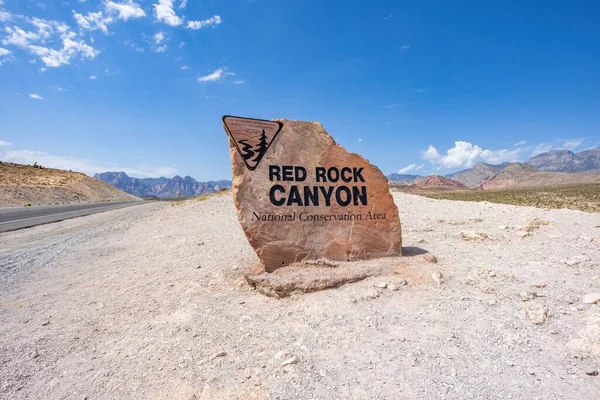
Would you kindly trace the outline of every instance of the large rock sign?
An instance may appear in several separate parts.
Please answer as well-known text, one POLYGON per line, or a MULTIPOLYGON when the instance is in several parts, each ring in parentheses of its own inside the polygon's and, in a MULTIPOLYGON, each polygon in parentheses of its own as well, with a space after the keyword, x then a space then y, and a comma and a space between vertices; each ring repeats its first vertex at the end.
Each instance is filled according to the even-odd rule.
POLYGON ((387 180, 379 169, 357 154, 350 153, 336 143, 320 123, 283 120, 268 121, 228 116, 223 116, 224 127, 229 136, 231 164, 233 171, 233 195, 240 223, 250 243, 264 265, 266 271, 272 271, 295 262, 320 259, 347 261, 397 255, 401 254, 401 227, 397 208, 389 191, 387 180))

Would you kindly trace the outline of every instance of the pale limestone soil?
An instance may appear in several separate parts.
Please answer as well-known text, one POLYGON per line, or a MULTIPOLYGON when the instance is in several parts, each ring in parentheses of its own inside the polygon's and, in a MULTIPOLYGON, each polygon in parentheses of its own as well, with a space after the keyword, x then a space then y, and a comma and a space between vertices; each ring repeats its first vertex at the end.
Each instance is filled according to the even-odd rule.
POLYGON ((257 259, 240 230, 230 196, 220 196, 176 206, 153 204, 110 212, 0 235, 0 399, 42 398, 259 399, 440 399, 600 399, 600 376, 588 376, 585 372, 600 368, 600 305, 583 305, 581 296, 600 291, 600 254, 600 215, 567 210, 545 210, 484 203, 452 202, 396 193, 404 234, 404 246, 413 254, 426 250, 437 256, 439 264, 421 264, 426 272, 440 270, 446 281, 440 286, 409 269, 329 290, 277 300, 252 291, 241 276, 257 259), (523 307, 532 301, 546 306, 549 316, 542 325, 534 325, 525 315, 523 307), (517 231, 535 218, 550 222, 522 238, 517 231), (518 293, 531 290, 545 296, 523 303, 518 293), (399 291, 376 288, 382 282, 398 284, 399 291), (296 356, 298 363, 280 368, 283 360, 296 356), (398 283, 406 277, 408 285, 398 283))

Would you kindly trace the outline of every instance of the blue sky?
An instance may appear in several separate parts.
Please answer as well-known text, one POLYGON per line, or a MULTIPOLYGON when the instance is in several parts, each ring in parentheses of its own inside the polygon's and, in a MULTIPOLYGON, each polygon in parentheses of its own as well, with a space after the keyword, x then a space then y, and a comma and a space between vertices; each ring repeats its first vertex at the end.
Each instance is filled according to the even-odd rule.
POLYGON ((385 172, 446 173, 469 167, 480 161, 497 162, 528 159, 534 153, 562 147, 577 151, 600 145, 600 28, 597 22, 600 6, 596 1, 549 2, 545 1, 368 1, 182 0, 69 0, 0 0, 0 159, 78 170, 88 173, 122 169, 134 177, 189 175, 201 180, 230 178, 227 138, 221 126, 221 115, 228 114, 268 119, 282 118, 320 121, 339 144, 366 157, 385 172))

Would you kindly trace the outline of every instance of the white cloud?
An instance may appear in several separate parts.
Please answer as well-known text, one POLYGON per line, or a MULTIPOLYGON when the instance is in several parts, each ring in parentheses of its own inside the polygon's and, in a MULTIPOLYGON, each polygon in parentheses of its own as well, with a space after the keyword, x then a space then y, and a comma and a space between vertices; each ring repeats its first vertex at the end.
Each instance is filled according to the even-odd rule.
POLYGON ((203 83, 208 82, 212 82, 217 81, 223 78, 228 75, 235 75, 234 73, 226 72, 226 68, 218 68, 218 69, 211 73, 211 74, 204 76, 198 78, 198 81, 203 83))
POLYGON ((132 48, 137 52, 145 52, 144 48, 143 48, 139 46, 135 43, 130 40, 128 40, 122 43, 126 45, 126 46, 130 46, 132 48))
POLYGON ((159 53, 165 52, 167 49, 168 48, 167 45, 163 45, 156 47, 154 50, 154 52, 159 53))
POLYGON ((432 162, 436 162, 441 157, 438 152, 436 148, 432 145, 429 145, 428 149, 424 151, 421 152, 421 158, 428 161, 432 162))
POLYGON ((442 168, 469 168, 481 161, 496 164, 507 161, 517 161, 524 149, 519 148, 512 150, 501 149, 496 151, 487 149, 485 150, 479 146, 463 141, 456 141, 455 146, 447 151, 445 155, 441 155, 433 145, 430 145, 427 150, 421 152, 421 158, 439 166, 442 168))
POLYGON ((360 142, 364 141, 362 140, 364 139, 359 137, 358 140, 360 142))
POLYGON ((146 15, 142 8, 131 0, 129 0, 123 3, 118 3, 111 1, 107 1, 105 4, 105 8, 108 13, 114 14, 118 14, 118 18, 126 21, 130 19, 140 18, 146 15))
POLYGON ((29 46, 29 50, 40 57, 47 67, 58 67, 69 64, 72 58, 92 59, 96 57, 100 52, 96 50, 82 41, 76 39, 76 35, 72 32, 68 32, 62 35, 62 48, 58 50, 40 46, 29 46))
POLYGON ((14 46, 26 48, 31 42, 36 41, 41 39, 37 33, 30 31, 26 31, 19 27, 15 26, 11 27, 6 27, 4 31, 8 33, 8 36, 1 41, 5 45, 14 45, 14 46))
POLYGON ((527 143, 527 141, 523 140, 520 141, 515 143, 514 146, 516 147, 521 146, 527 143))
POLYGON ((12 145, 12 143, 2 140, 0 140, 0 147, 7 147, 12 145))
POLYGON ((532 155, 533 156, 543 153, 547 152, 553 149, 553 147, 551 144, 543 143, 541 144, 540 144, 533 150, 532 155))
POLYGON ((222 23, 222 18, 218 15, 214 15, 213 17, 200 21, 190 21, 188 22, 186 27, 189 29, 196 30, 206 27, 210 26, 214 27, 222 23))
POLYGON ((186 65, 182 66, 181 65, 180 70, 187 70, 190 68, 186 65))
POLYGON ((410 45, 404 45, 399 48, 402 50, 408 50, 410 47, 410 45))
POLYGON ((413 172, 421 170, 424 166, 424 164, 419 165, 415 164, 411 164, 406 167, 400 169, 398 173, 403 174, 410 173, 408 172, 413 172))
POLYGON ((574 150, 579 147, 580 147, 584 140, 582 139, 573 139, 566 141, 563 146, 565 148, 569 150, 574 150))
POLYGON ((232 83, 236 84, 244 84, 245 82, 245 80, 237 80, 232 83))
POLYGON ((52 86, 52 89, 57 91, 60 92, 67 92, 68 90, 69 89, 58 86, 52 86))
POLYGON ((0 47, 0 64, 1 66, 3 62, 7 61, 12 58, 11 56, 12 52, 10 50, 0 47))
MULTIPOLYGON (((6 11, 0 10, 0 22, 2 22, 10 20, 12 17, 12 15, 6 11)), ((0 4, 2 4, 1 2, 0 4)))
POLYGON ((26 21, 37 28, 37 32, 31 31, 27 31, 17 26, 7 27, 3 30, 9 34, 2 41, 3 44, 16 46, 22 48, 39 57, 45 63, 46 67, 59 67, 70 63, 72 59, 94 59, 99 52, 78 38, 75 32, 73 32, 69 26, 61 22, 25 17, 26 21), (45 43, 50 41, 52 47, 47 47, 45 43), (59 42, 62 47, 56 47, 59 42))
POLYGON ((0 158, 5 161, 24 164, 30 164, 37 163, 46 167, 83 172, 89 175, 102 172, 111 171, 125 171, 129 176, 142 177, 149 177, 172 176, 178 171, 175 167, 155 166, 144 165, 133 167, 125 167, 113 164, 105 164, 90 160, 73 157, 58 156, 39 151, 29 150, 9 150, 5 151, 0 151, 0 158))
POLYGON ((173 0, 158 0, 158 3, 153 5, 155 9, 156 20, 164 23, 171 26, 178 26, 183 23, 183 19, 178 16, 175 12, 173 6, 173 0))
POLYGON ((47 69, 43 67, 42 66, 39 70, 40 73, 42 73, 46 71, 47 69))
POLYGON ((512 150, 503 149, 495 151, 489 150, 483 150, 481 154, 481 158, 485 161, 492 164, 499 164, 503 162, 513 162, 518 161, 519 158, 524 149, 519 148, 512 150))
POLYGON ((182 0, 179 6, 179 9, 185 9, 187 5, 187 0, 182 0))
POLYGON ((156 44, 159 44, 165 40, 165 37, 163 31, 159 32, 154 35, 154 39, 156 44))
POLYGON ((90 75, 89 78, 91 80, 95 80, 98 78, 94 75, 90 75))
POLYGON ((31 99, 42 100, 43 100, 43 97, 37 94, 31 93, 29 94, 28 94, 31 99))
POLYGON ((84 16, 84 15, 76 13, 73 11, 75 20, 81 29, 90 31, 101 30, 104 34, 108 34, 108 25, 113 21, 112 17, 108 16, 104 16, 103 12, 99 11, 94 13, 91 12, 84 16))

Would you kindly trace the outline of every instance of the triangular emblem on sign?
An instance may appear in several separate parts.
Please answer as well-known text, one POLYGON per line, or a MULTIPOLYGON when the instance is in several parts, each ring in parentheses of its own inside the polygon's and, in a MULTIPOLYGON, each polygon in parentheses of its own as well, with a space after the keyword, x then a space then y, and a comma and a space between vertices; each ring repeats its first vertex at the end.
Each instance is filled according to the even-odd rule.
POLYGON ((232 141, 243 159, 248 169, 252 171, 256 168, 270 146, 283 127, 282 122, 231 116, 222 116, 223 124, 226 131, 232 141))

